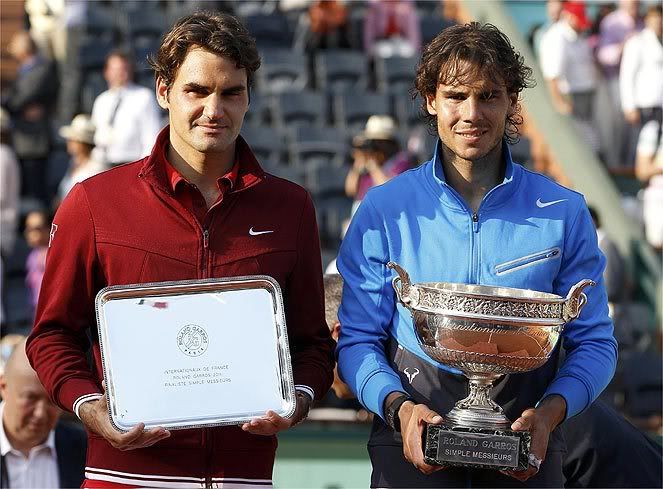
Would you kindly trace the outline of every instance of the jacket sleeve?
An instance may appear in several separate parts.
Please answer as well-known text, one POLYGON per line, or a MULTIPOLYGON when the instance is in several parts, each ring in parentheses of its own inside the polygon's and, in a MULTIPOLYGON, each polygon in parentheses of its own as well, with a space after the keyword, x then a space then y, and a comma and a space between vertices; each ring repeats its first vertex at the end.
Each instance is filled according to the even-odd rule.
POLYGON ((65 410, 73 411, 77 400, 101 394, 101 388, 86 358, 85 352, 89 346, 86 333, 95 323, 95 294, 102 287, 95 243, 94 227, 85 192, 81 184, 77 184, 62 203, 54 219, 46 263, 46 267, 39 298, 34 328, 27 341, 26 354, 53 401, 65 410))
POLYGON ((370 200, 370 191, 357 211, 343 241, 337 263, 338 268, 344 280, 343 294, 339 315, 341 330, 337 351, 338 357, 338 370, 342 379, 346 382, 362 404, 369 410, 383 417, 383 403, 388 394, 394 391, 405 392, 399 377, 390 365, 385 352, 385 345, 389 335, 388 331, 396 306, 391 281, 391 273, 386 266, 389 254, 386 233, 382 223, 370 200))
POLYGON ((586 205, 582 202, 574 223, 567 230, 563 256, 559 274, 554 283, 554 293, 566 297, 570 289, 582 279, 588 278, 596 282, 595 287, 589 287, 584 290, 588 300, 579 317, 565 326, 562 336, 566 355, 566 359, 544 395, 558 394, 565 398, 567 405, 567 418, 581 412, 594 401, 610 381, 615 371, 617 359, 617 344, 613 334, 613 325, 608 313, 608 302, 603 277, 605 258, 598 248, 596 232, 586 205))
POLYGON ((303 209, 298 232, 297 257, 294 268, 288 280, 284 294, 285 309, 295 385, 305 391, 312 388, 314 398, 320 400, 330 388, 333 378, 334 360, 333 354, 334 343, 326 324, 324 312, 324 293, 322 275, 322 264, 315 212, 310 196, 307 194, 303 209))

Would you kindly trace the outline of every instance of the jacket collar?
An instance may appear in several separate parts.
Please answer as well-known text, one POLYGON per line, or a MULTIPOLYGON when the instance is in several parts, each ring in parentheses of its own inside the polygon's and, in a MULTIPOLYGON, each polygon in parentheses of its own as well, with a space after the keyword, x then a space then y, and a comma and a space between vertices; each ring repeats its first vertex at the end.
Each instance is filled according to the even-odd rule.
MULTIPOLYGON (((504 180, 488 192, 484 198, 481 204, 482 209, 499 206, 508 200, 513 193, 517 189, 521 173, 521 167, 513 162, 510 150, 508 144, 504 141, 502 147, 502 156, 506 164, 504 180)), ((436 188, 438 193, 441 192, 441 200, 446 204, 452 207, 467 209, 467 205, 459 194, 447 183, 442 163, 441 142, 439 138, 436 144, 431 166, 432 172, 431 172, 433 187, 436 188)))
MULTIPOLYGON (((143 178, 149 183, 167 192, 172 195, 173 191, 167 175, 165 156, 169 142, 169 132, 170 126, 168 125, 160 131, 151 153, 144 161, 139 176, 143 178)), ((261 167, 246 141, 239 135, 236 142, 236 160, 239 166, 236 180, 230 193, 238 192, 255 185, 265 179, 265 172, 261 167)))

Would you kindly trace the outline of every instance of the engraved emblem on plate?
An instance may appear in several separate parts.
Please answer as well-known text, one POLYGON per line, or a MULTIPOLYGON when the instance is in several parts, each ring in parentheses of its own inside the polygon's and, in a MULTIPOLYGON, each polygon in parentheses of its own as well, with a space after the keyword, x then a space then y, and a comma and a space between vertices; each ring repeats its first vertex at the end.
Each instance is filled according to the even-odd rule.
POLYGON ((204 354, 208 346, 208 337, 207 333, 203 327, 193 324, 189 324, 180 329, 177 335, 177 344, 179 348, 185 355, 195 357, 204 354))

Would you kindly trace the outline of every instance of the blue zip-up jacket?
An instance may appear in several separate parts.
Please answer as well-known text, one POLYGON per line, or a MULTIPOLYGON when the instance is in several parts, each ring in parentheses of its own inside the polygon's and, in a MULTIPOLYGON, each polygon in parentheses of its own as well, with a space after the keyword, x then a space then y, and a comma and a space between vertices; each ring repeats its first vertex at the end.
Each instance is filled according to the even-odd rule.
POLYGON ((395 261, 407 270, 413 283, 438 281, 502 286, 536 290, 566 296, 572 286, 586 277, 598 284, 584 290, 589 300, 578 318, 564 327, 562 338, 567 357, 543 396, 559 393, 567 402, 567 418, 584 410, 608 384, 616 367, 617 349, 602 276, 606 260, 597 246, 597 235, 583 196, 513 162, 505 143, 504 157, 506 165, 504 181, 486 193, 475 215, 456 191, 446 183, 440 156, 437 148, 433 159, 369 191, 355 215, 342 244, 337 264, 345 283, 339 317, 342 327, 337 349, 339 373, 367 409, 383 417, 383 402, 391 391, 405 391, 398 375, 391 367, 385 353, 386 342, 391 336, 404 348, 441 369, 461 374, 429 358, 419 346, 409 311, 397 302, 391 283, 394 272, 386 267, 387 262, 395 261))

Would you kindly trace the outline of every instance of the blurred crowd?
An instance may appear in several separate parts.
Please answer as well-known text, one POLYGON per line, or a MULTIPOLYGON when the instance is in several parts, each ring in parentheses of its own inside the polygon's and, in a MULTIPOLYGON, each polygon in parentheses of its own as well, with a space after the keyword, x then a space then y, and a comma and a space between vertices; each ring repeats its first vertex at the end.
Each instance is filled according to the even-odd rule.
MULTIPOLYGON (((266 170, 305 185, 315 198, 324 264, 330 274, 335 272, 334 259, 347 222, 369 188, 384 182, 429 158, 435 142, 419 116, 421 103, 409 94, 421 46, 455 20, 454 2, 401 0, 337 1, 333 0, 229 1, 139 1, 26 0, 25 28, 15 33, 4 50, 18 63, 12 84, 2 87, 0 122, 0 200, 2 299, 2 359, 6 362, 19 338, 30 330, 50 239, 55 232, 52 216, 75 183, 108 169, 146 156, 167 119, 155 100, 154 83, 145 59, 157 49, 160 35, 178 16, 202 7, 227 11, 242 17, 256 37, 263 58, 243 132, 266 170)), ((570 115, 570 121, 607 168, 616 173, 630 171, 640 181, 643 223, 648 241, 660 254, 663 244, 663 59, 661 3, 632 0, 586 5, 582 2, 551 0, 540 5, 547 9, 548 21, 533 28, 529 36, 556 111, 570 115)), ((608 259, 606 281, 621 357, 619 373, 604 397, 649 430, 661 431, 660 339, 654 317, 645 306, 631 300, 632 283, 622 257, 600 226, 601 217, 594 213, 600 244, 608 259)), ((347 420, 363 421, 370 417, 337 382, 323 407, 348 410, 347 420)), ((337 279, 327 278, 328 325, 337 338, 339 326, 336 314, 341 289, 337 279)), ((528 165, 532 156, 513 148, 516 158, 528 165)))

